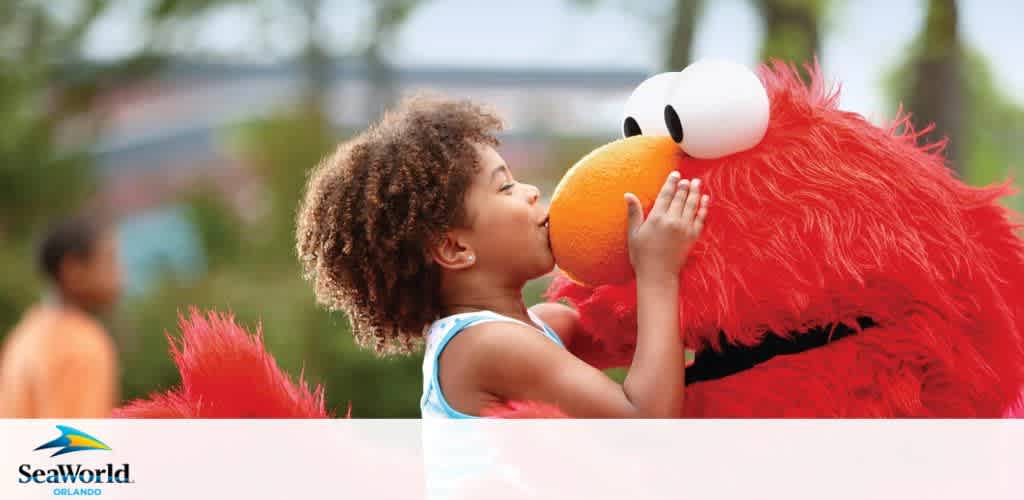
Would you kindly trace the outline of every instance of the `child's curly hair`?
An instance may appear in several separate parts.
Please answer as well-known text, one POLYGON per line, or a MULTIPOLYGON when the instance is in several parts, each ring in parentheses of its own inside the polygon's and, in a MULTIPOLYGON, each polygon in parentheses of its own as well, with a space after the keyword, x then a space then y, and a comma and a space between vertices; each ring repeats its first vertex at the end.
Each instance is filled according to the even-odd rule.
POLYGON ((379 123, 341 145, 312 171, 297 217, 297 251, 307 279, 313 282, 319 303, 348 314, 357 343, 381 353, 412 352, 427 325, 440 316, 440 272, 428 253, 445 231, 465 222, 464 196, 479 165, 475 144, 498 145, 495 133, 503 128, 499 117, 470 102, 421 95, 403 101, 397 109, 386 113, 379 123))

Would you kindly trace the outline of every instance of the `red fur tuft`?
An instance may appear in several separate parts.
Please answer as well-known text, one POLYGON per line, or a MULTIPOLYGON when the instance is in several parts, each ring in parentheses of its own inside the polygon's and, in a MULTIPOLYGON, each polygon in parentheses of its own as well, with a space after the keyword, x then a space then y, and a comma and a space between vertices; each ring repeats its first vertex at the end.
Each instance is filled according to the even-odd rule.
MULTIPOLYGON (((681 170, 684 176, 700 178, 715 201, 704 231, 681 274, 681 312, 685 343, 695 350, 718 348, 720 331, 731 344, 756 345, 766 332, 801 332, 812 326, 843 322, 855 326, 857 317, 870 317, 881 326, 803 354, 778 357, 747 372, 687 387, 687 414, 697 416, 1000 416, 1016 401, 1024 384, 1024 246, 1007 211, 995 202, 1010 191, 1006 183, 974 189, 954 177, 941 154, 942 144, 918 144, 922 133, 911 128, 908 115, 901 114, 890 128, 875 127, 858 114, 838 110, 839 91, 827 88, 817 65, 809 67, 811 85, 804 84, 794 67, 776 62, 759 70, 771 103, 769 128, 761 144, 750 150, 716 160, 687 159, 681 170)), ((585 358, 598 365, 625 365, 631 357, 636 337, 636 284, 588 288, 557 278, 549 290, 549 298, 568 298, 580 311, 583 328, 592 335, 585 358)))
POLYGON ((1016 404, 1007 411, 1006 418, 1020 418, 1024 419, 1024 393, 1022 393, 1016 404))
POLYGON ((531 401, 527 402, 512 401, 501 405, 491 407, 482 411, 482 417, 513 419, 534 419, 557 418, 570 418, 565 413, 555 406, 544 403, 531 401))
POLYGON ((163 393, 153 395, 147 400, 135 401, 115 411, 114 416, 120 418, 327 418, 331 416, 325 411, 323 387, 319 386, 311 391, 301 376, 297 384, 277 366, 276 360, 265 350, 260 327, 253 336, 236 323, 232 315, 211 312, 204 316, 193 309, 188 318, 182 316, 178 321, 182 332, 181 346, 169 338, 171 354, 181 374, 182 382, 179 388, 163 393))

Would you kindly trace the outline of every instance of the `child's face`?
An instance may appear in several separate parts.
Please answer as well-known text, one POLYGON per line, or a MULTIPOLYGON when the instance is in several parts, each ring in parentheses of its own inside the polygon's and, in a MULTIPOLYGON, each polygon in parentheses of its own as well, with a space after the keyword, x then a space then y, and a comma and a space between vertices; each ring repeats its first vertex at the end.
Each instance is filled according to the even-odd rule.
POLYGON ((554 267, 554 259, 550 246, 547 221, 547 206, 540 202, 540 190, 532 185, 516 182, 503 158, 491 146, 479 145, 477 149, 481 166, 474 178, 466 198, 466 211, 471 231, 466 236, 475 254, 475 266, 507 273, 514 280, 528 280, 549 272, 554 267))
POLYGON ((120 294, 122 285, 122 272, 119 264, 117 239, 114 230, 109 230, 96 240, 88 255, 80 257, 70 255, 65 259, 62 285, 66 292, 72 295, 86 307, 99 311, 106 310, 115 304, 120 294))

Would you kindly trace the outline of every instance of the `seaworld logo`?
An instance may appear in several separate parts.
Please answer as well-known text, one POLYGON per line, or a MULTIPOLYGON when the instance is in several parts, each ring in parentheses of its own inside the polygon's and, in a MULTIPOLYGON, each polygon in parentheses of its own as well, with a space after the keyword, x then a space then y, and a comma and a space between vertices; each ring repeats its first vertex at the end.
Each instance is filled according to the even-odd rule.
POLYGON ((57 428, 62 432, 61 436, 37 447, 33 451, 52 448, 61 448, 51 455, 51 457, 57 456, 72 452, 90 450, 111 450, 111 448, 99 440, 79 430, 66 426, 58 425, 57 428))
MULTIPOLYGON (((103 490, 94 486, 110 484, 128 484, 133 483, 129 464, 125 463, 116 466, 110 462, 100 467, 88 467, 81 464, 58 464, 42 467, 36 467, 31 464, 20 464, 18 484, 47 484, 52 486, 63 485, 52 489, 53 496, 97 496, 103 494, 103 490), (83 485, 73 487, 66 485, 83 485)), ((86 433, 68 426, 57 425, 62 435, 37 447, 32 451, 56 449, 51 458, 73 452, 92 450, 102 450, 111 451, 110 447, 98 439, 86 433)))

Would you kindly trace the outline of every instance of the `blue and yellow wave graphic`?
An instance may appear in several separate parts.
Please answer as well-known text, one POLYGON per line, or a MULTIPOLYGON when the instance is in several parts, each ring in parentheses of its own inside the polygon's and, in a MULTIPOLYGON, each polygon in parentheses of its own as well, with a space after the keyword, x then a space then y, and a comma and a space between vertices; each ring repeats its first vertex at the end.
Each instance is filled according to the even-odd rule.
POLYGON ((57 429, 61 431, 62 435, 55 439, 37 447, 33 451, 52 448, 61 448, 51 455, 51 457, 57 456, 72 452, 90 450, 110 450, 111 448, 104 443, 92 436, 86 433, 68 426, 56 425, 57 429))

